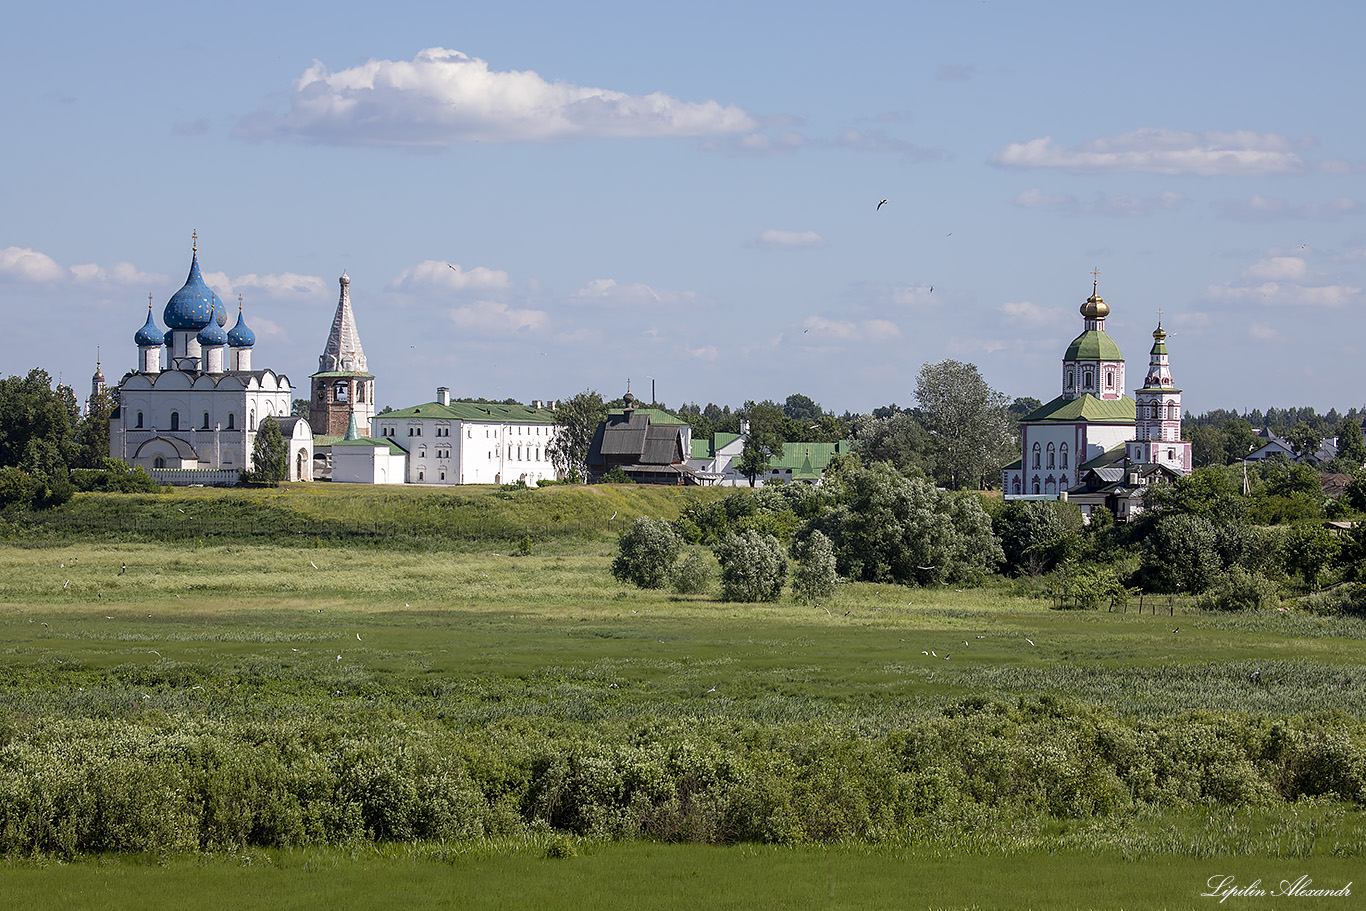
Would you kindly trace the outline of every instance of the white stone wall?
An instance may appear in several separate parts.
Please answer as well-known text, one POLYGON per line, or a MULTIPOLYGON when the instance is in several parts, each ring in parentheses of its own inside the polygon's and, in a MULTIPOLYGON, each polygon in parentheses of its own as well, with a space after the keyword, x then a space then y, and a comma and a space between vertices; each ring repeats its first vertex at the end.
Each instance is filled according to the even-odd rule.
POLYGON ((406 475, 408 483, 448 485, 510 483, 520 480, 533 487, 539 480, 559 477, 548 450, 555 426, 544 423, 500 423, 412 417, 393 419, 380 415, 375 418, 375 436, 390 438, 408 451, 406 475))

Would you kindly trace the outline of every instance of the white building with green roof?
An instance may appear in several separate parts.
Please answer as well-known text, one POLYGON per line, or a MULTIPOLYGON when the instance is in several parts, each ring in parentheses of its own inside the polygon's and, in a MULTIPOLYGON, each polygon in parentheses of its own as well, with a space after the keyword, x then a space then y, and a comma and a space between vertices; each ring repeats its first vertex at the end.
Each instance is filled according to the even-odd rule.
POLYGON ((398 411, 377 414, 372 421, 372 436, 401 448, 407 454, 406 482, 442 485, 514 483, 520 480, 531 486, 542 479, 559 479, 548 449, 554 434, 554 411, 534 406, 451 401, 447 387, 437 389, 437 400, 398 411))
POLYGON ((1125 363, 1121 350, 1105 330, 1105 320, 1111 311, 1093 284, 1093 295, 1079 308, 1084 321, 1083 332, 1070 343, 1062 361, 1062 394, 1021 420, 1022 458, 1003 469, 1003 495, 1007 497, 1057 497, 1076 483, 1081 464, 1135 438, 1136 401, 1125 394, 1125 363))

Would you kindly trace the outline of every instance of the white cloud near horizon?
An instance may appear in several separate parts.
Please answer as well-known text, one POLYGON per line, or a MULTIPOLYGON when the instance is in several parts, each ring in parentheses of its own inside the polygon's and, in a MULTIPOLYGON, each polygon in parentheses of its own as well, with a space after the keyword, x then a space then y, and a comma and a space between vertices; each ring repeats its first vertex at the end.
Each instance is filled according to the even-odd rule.
POLYGON ((502 302, 482 300, 472 304, 453 309, 449 313, 450 318, 457 328, 468 332, 491 336, 508 335, 524 331, 535 331, 546 325, 548 318, 544 310, 512 308, 502 302))
POLYGON ((741 108, 712 101, 686 102, 660 92, 641 95, 546 80, 532 70, 493 71, 487 62, 455 50, 435 47, 420 51, 411 61, 373 60, 334 72, 316 59, 293 84, 289 111, 281 116, 261 112, 239 121, 233 135, 246 139, 270 139, 340 145, 438 148, 465 142, 553 142, 599 138, 702 137, 754 131, 758 121, 741 108))
POLYGON ((1174 210, 1186 205, 1188 198, 1181 192, 1168 190, 1146 197, 1127 195, 1109 196, 1098 192, 1091 202, 1083 202, 1071 194, 1063 193, 1049 194, 1037 187, 1017 194, 1014 204, 1021 207, 1049 210, 1075 215, 1094 214, 1124 217, 1143 217, 1155 211, 1174 210))
POLYGON ((1361 303, 1362 289, 1313 274, 1304 258, 1296 256, 1270 255, 1262 258, 1244 270, 1240 279, 1209 287, 1206 294, 1210 299, 1234 304, 1255 303, 1270 307, 1314 307, 1335 308, 1361 303))
POLYGON ((85 284, 97 283, 123 286, 128 285, 164 285, 172 280, 161 274, 143 272, 130 263, 120 261, 107 268, 94 263, 76 265, 64 268, 48 255, 31 249, 11 246, 0 250, 0 275, 32 283, 60 284, 69 281, 85 284))
POLYGON ((1278 220, 1302 219, 1307 220, 1331 220, 1360 213, 1364 210, 1361 202, 1347 197, 1337 197, 1325 203, 1305 203, 1294 205, 1282 198, 1254 194, 1246 200, 1218 200, 1210 205, 1223 217, 1245 222, 1262 223, 1278 220))
POLYGON ((775 229, 767 229, 762 231, 758 238, 750 242, 748 246, 758 249, 781 249, 785 250, 818 248, 828 246, 828 242, 819 234, 814 231, 790 231, 775 229))
POLYGON ((1058 169, 1076 173, 1151 173, 1175 176, 1262 176, 1297 173, 1306 170, 1306 164, 1296 150, 1300 144, 1279 134, 1248 131, 1206 131, 1201 133, 1145 127, 1112 137, 1093 139, 1072 147, 1057 146, 1049 136, 1009 145, 991 156, 990 163, 1001 167, 1058 169))
POLYGON ((401 271, 390 284, 390 290, 406 291, 424 288, 437 288, 454 292, 494 293, 508 290, 511 286, 509 273, 503 270, 495 270, 480 266, 469 269, 442 261, 428 260, 401 271))
POLYGON ((873 319, 860 321, 844 320, 832 320, 818 316, 810 316, 803 321, 803 341, 812 344, 828 341, 832 339, 843 341, 882 341, 898 339, 903 335, 897 323, 882 319, 873 319))
POLYGON ((651 308, 663 306, 696 306, 700 303, 695 292, 688 291, 682 292, 660 291, 642 283, 623 285, 610 278, 592 280, 572 296, 571 300, 577 304, 608 307, 630 307, 651 308))

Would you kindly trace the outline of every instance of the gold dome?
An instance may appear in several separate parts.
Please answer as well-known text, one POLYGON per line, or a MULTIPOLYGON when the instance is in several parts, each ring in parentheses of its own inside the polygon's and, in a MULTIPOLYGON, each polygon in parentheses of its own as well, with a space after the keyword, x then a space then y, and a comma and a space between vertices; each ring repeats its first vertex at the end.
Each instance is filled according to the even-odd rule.
POLYGON ((1093 293, 1081 307, 1080 312, 1083 317, 1090 319, 1101 319, 1109 315, 1111 309, 1098 294, 1097 284, 1093 282, 1093 293))

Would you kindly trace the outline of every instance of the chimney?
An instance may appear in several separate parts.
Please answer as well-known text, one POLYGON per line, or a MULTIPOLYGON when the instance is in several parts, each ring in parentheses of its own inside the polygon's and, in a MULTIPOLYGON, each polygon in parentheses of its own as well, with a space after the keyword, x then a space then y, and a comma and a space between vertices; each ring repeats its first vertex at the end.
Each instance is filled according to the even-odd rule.
POLYGON ((542 400, 536 399, 538 400, 532 400, 531 404, 534 409, 540 409, 544 406, 542 400))
POLYGON ((449 406, 450 402, 450 392, 449 387, 437 387, 437 402, 443 406, 449 406))

